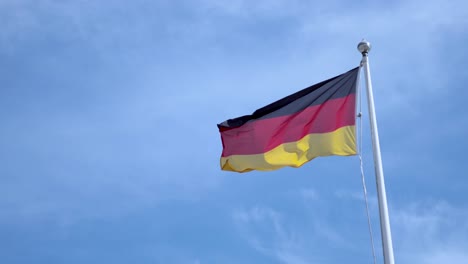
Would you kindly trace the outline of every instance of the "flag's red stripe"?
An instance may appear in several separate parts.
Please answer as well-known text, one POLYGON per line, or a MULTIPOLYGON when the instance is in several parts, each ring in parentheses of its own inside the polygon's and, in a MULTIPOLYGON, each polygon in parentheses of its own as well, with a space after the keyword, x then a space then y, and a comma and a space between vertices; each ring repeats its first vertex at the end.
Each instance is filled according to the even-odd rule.
POLYGON ((314 133, 325 133, 334 131, 341 127, 355 124, 355 95, 351 94, 346 97, 330 100, 325 102, 320 105, 315 105, 307 108, 300 112, 294 114, 249 122, 240 127, 222 131, 221 134, 223 145, 223 151, 222 156, 239 155, 260 154, 268 151, 284 143, 293 142, 297 141, 309 134, 314 133))

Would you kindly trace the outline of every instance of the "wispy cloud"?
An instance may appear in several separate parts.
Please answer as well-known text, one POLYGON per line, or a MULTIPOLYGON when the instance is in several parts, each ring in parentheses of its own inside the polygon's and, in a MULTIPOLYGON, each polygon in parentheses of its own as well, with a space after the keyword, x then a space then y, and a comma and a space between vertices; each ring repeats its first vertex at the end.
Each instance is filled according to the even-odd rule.
POLYGON ((249 244, 255 249, 261 253, 270 257, 282 263, 293 264, 312 263, 316 263, 306 251, 305 244, 301 240, 304 238, 295 230, 291 230, 289 226, 285 225, 282 214, 268 207, 255 207, 249 210, 239 210, 233 213, 233 218, 235 223, 249 244))
POLYGON ((319 195, 315 188, 304 188, 300 190, 299 191, 299 195, 302 196, 304 200, 309 201, 313 201, 319 199, 319 195))
POLYGON ((441 202, 421 203, 414 203, 400 209, 394 210, 394 214, 392 215, 396 256, 401 263, 421 263, 425 264, 446 263, 462 263, 468 261, 468 254, 466 250, 468 243, 466 239, 466 234, 468 234, 468 212, 466 208, 454 206, 446 202, 440 201, 441 202))
MULTIPOLYGON (((436 203, 416 203, 406 207, 393 209, 391 214, 395 253, 398 261, 402 263, 421 263, 425 264, 446 263, 461 263, 468 259, 466 249, 468 245, 465 236, 468 232, 468 212, 463 208, 456 208, 445 202, 436 203)), ((323 219, 317 214, 314 220, 308 219, 314 226, 313 233, 293 227, 286 215, 267 207, 255 207, 249 210, 239 210, 233 213, 233 218, 242 235, 251 246, 258 251, 282 263, 327 263, 327 258, 310 249, 314 247, 315 242, 311 237, 319 237, 339 248, 346 248, 348 243, 337 231, 328 224, 324 224, 323 219)))
POLYGON ((333 65, 337 65, 342 58, 341 54, 333 55, 339 45, 352 39, 367 38, 375 45, 374 52, 371 52, 371 67, 377 70, 374 75, 374 82, 380 87, 391 87, 391 89, 379 89, 378 97, 385 98, 379 106, 385 110, 398 108, 404 110, 408 114, 415 110, 413 104, 421 92, 434 95, 446 93, 449 91, 442 88, 447 86, 449 76, 440 69, 440 65, 445 65, 443 45, 445 47, 444 37, 448 34, 465 34, 468 23, 468 9, 465 1, 429 1, 411 0, 359 9, 354 12, 338 12, 330 10, 316 16, 308 16, 303 23, 303 35, 312 40, 317 35, 328 34, 332 34, 336 42, 327 44, 320 48, 330 59, 324 58, 318 61, 328 61, 333 65), (412 73, 393 75, 392 78, 381 79, 390 72, 412 73), (386 54, 393 54, 393 56, 386 56, 386 54))

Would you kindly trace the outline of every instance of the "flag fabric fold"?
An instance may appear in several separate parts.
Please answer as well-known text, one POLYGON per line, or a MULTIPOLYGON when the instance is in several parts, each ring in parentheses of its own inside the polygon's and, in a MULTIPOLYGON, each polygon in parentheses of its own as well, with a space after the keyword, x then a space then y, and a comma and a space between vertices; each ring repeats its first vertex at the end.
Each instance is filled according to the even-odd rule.
POLYGON ((222 170, 240 172, 247 172, 253 170, 268 171, 278 169, 286 166, 299 167, 305 163, 317 157, 334 155, 347 156, 356 154, 355 121, 356 82, 359 68, 357 67, 345 73, 311 86, 277 101, 257 110, 253 114, 227 120, 217 125, 221 135, 223 147, 220 161, 222 170))

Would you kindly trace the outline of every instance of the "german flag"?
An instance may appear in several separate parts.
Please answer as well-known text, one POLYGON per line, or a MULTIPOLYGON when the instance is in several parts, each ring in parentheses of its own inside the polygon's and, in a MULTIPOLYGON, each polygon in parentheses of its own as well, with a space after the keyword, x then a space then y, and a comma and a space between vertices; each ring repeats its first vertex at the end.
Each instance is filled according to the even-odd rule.
POLYGON ((355 125, 355 99, 358 68, 355 68, 345 73, 311 86, 277 101, 257 110, 253 114, 231 119, 218 124, 223 146, 221 158, 221 169, 226 171, 245 172, 253 170, 267 171, 279 169, 285 166, 298 167, 317 157, 334 155, 347 156, 356 154, 355 125))

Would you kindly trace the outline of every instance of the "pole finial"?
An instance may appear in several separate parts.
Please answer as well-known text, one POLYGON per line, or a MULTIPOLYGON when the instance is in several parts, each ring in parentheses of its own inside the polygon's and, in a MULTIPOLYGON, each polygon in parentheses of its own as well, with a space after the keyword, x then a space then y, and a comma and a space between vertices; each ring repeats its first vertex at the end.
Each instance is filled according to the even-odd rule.
POLYGON ((362 41, 358 44, 357 48, 360 53, 364 56, 366 56, 371 49, 371 45, 370 42, 369 42, 364 39, 362 39, 362 41))

